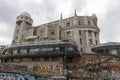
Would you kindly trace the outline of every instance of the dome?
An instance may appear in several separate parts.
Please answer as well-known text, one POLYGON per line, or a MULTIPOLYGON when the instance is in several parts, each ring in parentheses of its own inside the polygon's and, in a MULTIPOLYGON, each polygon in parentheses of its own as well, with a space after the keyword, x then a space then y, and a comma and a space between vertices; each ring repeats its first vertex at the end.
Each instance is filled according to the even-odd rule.
POLYGON ((96 17, 96 14, 92 14, 93 17, 96 17))
POLYGON ((29 17, 31 17, 31 16, 28 12, 24 12, 19 15, 21 15, 29 17))

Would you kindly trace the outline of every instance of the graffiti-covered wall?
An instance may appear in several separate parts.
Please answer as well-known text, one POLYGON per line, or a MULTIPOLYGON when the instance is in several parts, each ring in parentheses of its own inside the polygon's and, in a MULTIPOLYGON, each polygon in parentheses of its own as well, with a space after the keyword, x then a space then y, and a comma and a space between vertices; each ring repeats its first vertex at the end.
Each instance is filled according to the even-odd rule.
POLYGON ((38 77, 35 75, 22 74, 12 73, 0 73, 0 80, 38 80, 38 77))
POLYGON ((61 75, 62 73, 62 69, 58 66, 55 67, 51 65, 49 66, 43 66, 37 65, 31 66, 33 65, 29 66, 25 65, 13 64, 4 64, 2 65, 1 63, 0 68, 0 70, 3 72, 11 72, 24 73, 36 74, 40 73, 38 74, 56 74, 61 75))

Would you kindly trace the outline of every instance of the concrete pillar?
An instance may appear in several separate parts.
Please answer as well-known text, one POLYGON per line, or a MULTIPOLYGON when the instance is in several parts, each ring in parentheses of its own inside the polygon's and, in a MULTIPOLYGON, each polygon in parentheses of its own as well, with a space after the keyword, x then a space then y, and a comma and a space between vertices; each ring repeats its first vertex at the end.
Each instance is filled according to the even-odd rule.
POLYGON ((88 18, 84 17, 84 24, 88 24, 87 19, 88 18))
POLYGON ((57 40, 61 39, 60 38, 60 32, 59 28, 61 27, 57 26, 57 40))
POLYGON ((86 38, 87 43, 86 41, 87 44, 87 48, 89 45, 89 39, 88 34, 88 30, 85 30, 86 38))
POLYGON ((92 30, 92 40, 94 45, 96 45, 95 39, 96 41, 94 33, 92 30))

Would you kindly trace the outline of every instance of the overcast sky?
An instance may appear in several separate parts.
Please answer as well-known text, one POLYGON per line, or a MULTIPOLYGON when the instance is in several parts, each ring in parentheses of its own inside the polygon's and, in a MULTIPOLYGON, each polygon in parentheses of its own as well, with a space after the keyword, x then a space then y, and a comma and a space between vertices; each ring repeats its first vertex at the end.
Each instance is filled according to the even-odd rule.
POLYGON ((94 12, 97 16, 98 20, 98 27, 99 27, 101 31, 100 32, 100 41, 101 43, 110 42, 120 42, 120 5, 120 1, 118 0, 18 0, 0 0, 0 45, 6 44, 10 44, 12 40, 13 35, 15 26, 16 16, 17 16, 23 12, 27 11, 31 15, 34 22, 33 24, 34 26, 49 22, 60 19, 60 13, 64 14, 63 15, 63 18, 66 18, 74 15, 74 9, 76 9, 79 16, 91 16, 94 12))

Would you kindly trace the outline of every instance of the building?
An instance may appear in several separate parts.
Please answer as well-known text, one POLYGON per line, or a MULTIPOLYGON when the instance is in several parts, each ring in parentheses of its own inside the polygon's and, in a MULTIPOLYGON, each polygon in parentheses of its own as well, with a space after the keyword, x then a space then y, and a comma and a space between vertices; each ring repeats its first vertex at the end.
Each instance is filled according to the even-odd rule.
POLYGON ((99 44, 99 33, 100 31, 97 25, 97 18, 95 14, 94 14, 91 16, 77 16, 76 9, 75 12, 74 16, 64 19, 62 17, 62 13, 60 19, 55 21, 40 25, 36 26, 33 26, 33 21, 29 13, 25 12, 21 13, 16 19, 16 24, 13 39, 12 44, 27 43, 32 43, 41 41, 46 40, 72 40, 76 42, 80 51, 80 52, 85 53, 91 53, 91 48, 96 45, 99 44))
POLYGON ((74 69, 74 68, 78 69, 79 68, 79 64, 80 62, 81 56, 77 48, 77 44, 75 42, 63 40, 64 41, 58 40, 55 40, 51 41, 41 41, 38 43, 20 44, 12 45, 5 48, 2 54, 5 54, 1 56, 0 57, 1 63, 4 63, 4 65, 2 65, 7 67, 3 67, 1 70, 5 72, 18 72, 23 73, 46 74, 55 74, 62 75, 64 74, 63 70, 70 69, 74 69))
POLYGON ((74 16, 64 19, 63 19, 61 14, 60 20, 55 21, 37 26, 32 25, 33 21, 29 13, 25 12, 22 13, 17 17, 15 30, 12 43, 10 46, 6 46, 2 54, 5 54, 0 56, 1 63, 0 66, 0 70, 4 72, 24 73, 41 75, 44 76, 41 74, 58 75, 63 75, 68 76, 72 78, 77 78, 78 80, 87 79, 92 79, 94 78, 98 80, 99 79, 114 79, 118 80, 120 77, 119 78, 120 72, 120 58, 119 54, 120 50, 119 49, 120 43, 111 43, 99 44, 99 33, 100 31, 97 25, 97 18, 95 14, 91 16, 77 16, 76 10, 74 16))
POLYGON ((100 44, 96 46, 92 49, 95 53, 99 54, 103 54, 107 55, 107 54, 115 56, 119 56, 120 58, 120 42, 107 42, 109 43, 100 44))
POLYGON ((114 79, 119 80, 120 76, 119 77, 120 73, 120 42, 107 42, 109 43, 100 44, 93 47, 92 50, 95 53, 89 54, 83 54, 81 58, 81 62, 82 66, 81 64, 82 69, 84 68, 85 71, 84 72, 86 71, 86 73, 82 73, 86 75, 87 72, 87 75, 95 77, 93 75, 93 74, 97 75, 101 75, 99 77, 97 76, 100 80, 101 78, 104 79, 114 79), (91 73, 92 71, 92 75, 91 73))

